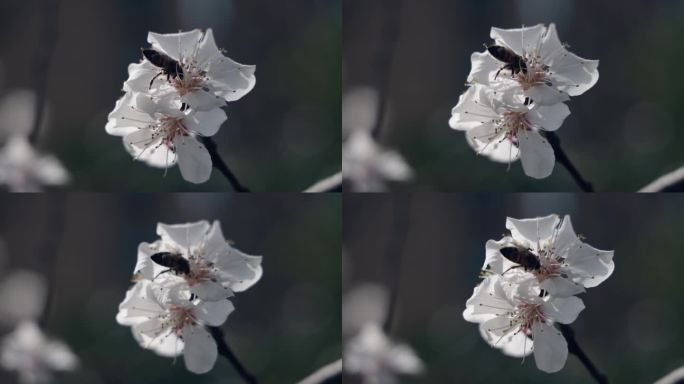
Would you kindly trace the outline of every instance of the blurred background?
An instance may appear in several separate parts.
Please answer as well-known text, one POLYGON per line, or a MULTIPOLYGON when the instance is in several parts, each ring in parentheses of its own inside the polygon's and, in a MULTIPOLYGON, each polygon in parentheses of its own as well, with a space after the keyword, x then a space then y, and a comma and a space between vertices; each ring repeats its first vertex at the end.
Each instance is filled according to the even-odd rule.
MULTIPOLYGON (((29 91, 42 70, 48 73, 47 101, 48 119, 37 146, 42 150, 55 154, 72 174, 70 189, 94 191, 166 191, 229 190, 231 185, 216 171, 208 184, 192 185, 183 181, 178 170, 172 168, 164 178, 163 171, 133 161, 124 149, 120 137, 109 136, 104 129, 108 114, 120 96, 128 65, 141 59, 140 48, 147 46, 147 32, 173 33, 182 30, 213 28, 217 46, 226 49, 226 55, 240 63, 256 65, 257 86, 246 97, 227 106, 228 120, 215 137, 222 156, 245 185, 256 191, 298 191, 340 170, 340 120, 341 0, 298 0, 283 2, 262 0, 61 0, 57 14, 43 15, 44 4, 56 0, 28 0, 0 2, 0 131, 15 131, 32 122, 35 97, 29 91), (56 44, 49 68, 36 68, 34 62, 39 46, 40 32, 45 22, 57 22, 56 44)), ((7 139, 0 133, 0 143, 7 139)))
MULTIPOLYGON (((684 292, 681 286, 681 272, 684 268, 681 213, 684 209, 684 196, 607 194, 599 195, 551 194, 525 194, 509 195, 469 194, 459 195, 431 194, 407 196, 346 195, 344 199, 343 252, 343 294, 347 295, 364 283, 378 283, 386 286, 396 261, 401 269, 398 305, 391 336, 410 344, 425 364, 426 374, 417 377, 401 376, 401 383, 549 383, 590 383, 592 379, 575 356, 569 356, 565 368, 558 373, 550 375, 538 370, 532 357, 525 360, 505 356, 499 350, 489 347, 479 334, 477 324, 466 322, 462 316, 466 301, 479 281, 478 275, 485 256, 485 242, 490 239, 500 239, 505 232, 505 217, 526 218, 551 214, 570 215, 576 232, 585 236, 588 244, 600 249, 615 250, 615 272, 607 281, 579 296, 587 307, 572 325, 578 342, 600 370, 614 383, 643 383, 652 382, 684 364, 684 292), (408 228, 404 239, 391 230, 396 198, 409 199, 408 228), (387 261, 386 248, 403 241, 403 248, 387 261)), ((345 310, 343 316, 344 339, 349 340, 348 324, 356 320, 345 310)), ((375 306, 367 309, 367 315, 372 317, 375 306)), ((377 295, 367 290, 369 299, 377 295)), ((361 382, 347 377, 349 383, 361 382)))
POLYGON ((558 132, 562 145, 569 157, 598 191, 634 191, 653 181, 656 177, 679 168, 684 162, 679 144, 684 136, 677 118, 684 103, 684 89, 675 77, 684 61, 684 3, 671 0, 645 1, 627 0, 616 3, 608 0, 586 2, 567 0, 515 0, 456 1, 445 0, 401 1, 397 46, 389 66, 376 66, 377 54, 387 49, 383 39, 385 20, 393 14, 398 2, 382 1, 344 0, 344 18, 342 83, 345 96, 362 86, 377 87, 388 76, 388 112, 379 142, 400 152, 414 171, 412 182, 394 187, 415 190, 483 191, 578 191, 566 170, 558 165, 550 178, 535 180, 525 176, 518 161, 507 173, 506 166, 477 156, 467 143, 463 133, 451 129, 448 124, 452 109, 457 103, 470 69, 470 55, 475 51, 483 51, 483 43, 490 43, 489 33, 492 26, 512 28, 539 23, 555 22, 561 40, 570 44, 570 50, 582 57, 600 60, 598 83, 585 94, 571 99, 569 106, 572 113, 558 132))
MULTIPOLYGON (((306 196, 290 194, 266 195, 184 194, 132 194, 121 196, 102 194, 70 194, 66 196, 54 193, 49 195, 17 196, 0 195, 0 237, 3 241, 1 283, 9 271, 20 269, 35 271, 47 278, 54 276, 54 301, 47 322, 47 333, 65 341, 81 360, 82 369, 59 375, 57 383, 210 383, 241 382, 231 365, 220 356, 212 371, 205 375, 194 375, 185 369, 182 358, 175 362, 141 348, 131 335, 130 328, 117 325, 115 316, 127 290, 136 260, 138 243, 155 241, 157 222, 182 223, 203 220, 220 220, 224 235, 235 243, 235 247, 249 254, 263 256, 264 275, 256 285, 232 298, 236 308, 223 327, 228 343, 243 364, 257 376, 261 383, 293 383, 340 357, 340 295, 341 203, 339 195, 306 196), (58 224, 53 213, 64 203, 64 224, 58 224), (45 241, 53 242, 46 249, 45 241)), ((19 296, 7 297, 0 293, 0 308, 30 306, 19 296)), ((12 382, 13 375, 1 372, 0 383, 12 382)), ((12 328, 3 320, 0 325, 3 335, 12 328)))

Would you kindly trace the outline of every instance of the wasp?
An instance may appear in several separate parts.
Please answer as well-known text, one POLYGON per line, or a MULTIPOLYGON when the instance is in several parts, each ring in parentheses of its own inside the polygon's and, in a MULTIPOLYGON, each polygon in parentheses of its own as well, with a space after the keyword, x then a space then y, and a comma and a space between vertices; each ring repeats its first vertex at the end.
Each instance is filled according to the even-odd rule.
POLYGON ((507 64, 498 70, 495 76, 495 80, 503 69, 511 70, 512 76, 521 72, 525 74, 527 73, 527 66, 523 57, 518 55, 510 49, 502 46, 494 45, 490 46, 487 46, 487 51, 497 60, 507 64))
POLYGON ((187 259, 183 257, 181 253, 163 252, 159 252, 150 256, 153 262, 159 265, 170 268, 166 270, 159 273, 155 278, 164 273, 169 272, 173 272, 177 275, 190 275, 190 265, 187 259))
POLYGON ((509 268, 509 270, 513 268, 522 267, 527 271, 534 270, 539 270, 541 266, 538 256, 533 253, 530 249, 523 248, 515 246, 501 248, 499 251, 506 259, 519 265, 515 267, 509 268))
POLYGON ((156 67, 161 68, 161 70, 158 74, 154 76, 150 82, 150 89, 154 81, 158 77, 162 75, 166 75, 167 79, 176 78, 176 77, 183 81, 183 69, 180 63, 167 55, 152 48, 145 49, 141 49, 143 56, 156 67))

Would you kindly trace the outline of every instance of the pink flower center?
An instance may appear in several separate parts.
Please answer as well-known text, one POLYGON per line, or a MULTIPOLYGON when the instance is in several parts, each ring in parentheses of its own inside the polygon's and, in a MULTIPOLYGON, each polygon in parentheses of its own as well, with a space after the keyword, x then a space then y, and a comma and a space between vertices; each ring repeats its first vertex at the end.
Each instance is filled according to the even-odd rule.
POLYGON ((159 135, 162 136, 162 144, 172 148, 173 146, 173 141, 176 136, 188 136, 189 132, 182 122, 184 116, 175 117, 164 115, 159 119, 158 125, 154 128, 155 132, 155 135, 159 135))
POLYGON ((192 325, 196 324, 197 320, 193 313, 193 309, 189 307, 184 307, 173 305, 171 305, 169 309, 168 321, 172 331, 179 335, 182 329, 187 325, 192 325))
POLYGON ((548 67, 541 63, 537 56, 524 57, 527 68, 525 72, 521 71, 514 76, 515 79, 525 91, 536 85, 548 83, 547 79, 548 67))
POLYGON ((190 266, 190 273, 184 276, 186 281, 189 286, 193 286, 199 283, 213 279, 214 272, 216 269, 213 264, 204 259, 201 254, 190 254, 188 258, 190 266))
POLYGON ((526 302, 521 302, 517 308, 517 313, 515 317, 517 321, 520 325, 520 329, 525 335, 530 336, 532 327, 535 322, 540 322, 545 323, 546 319, 542 311, 541 304, 534 304, 526 302))
POLYGON ((170 82, 172 86, 173 86, 181 97, 191 92, 201 89, 205 79, 205 71, 198 68, 195 60, 192 59, 188 60, 183 60, 183 80, 179 77, 174 77, 170 82))
POLYGON ((510 110, 503 113, 503 118, 500 123, 500 126, 506 131, 505 138, 513 142, 517 141, 517 136, 520 131, 529 130, 531 129, 532 125, 526 118, 526 113, 524 112, 510 111, 510 110))

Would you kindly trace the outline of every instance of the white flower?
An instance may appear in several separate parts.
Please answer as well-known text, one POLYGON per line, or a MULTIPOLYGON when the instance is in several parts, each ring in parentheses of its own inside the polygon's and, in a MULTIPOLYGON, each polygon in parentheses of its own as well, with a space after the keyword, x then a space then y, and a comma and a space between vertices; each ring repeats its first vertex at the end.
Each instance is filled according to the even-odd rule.
POLYGON ((78 359, 71 351, 68 346, 60 341, 47 339, 38 326, 31 322, 21 322, 13 332, 5 337, 2 342, 2 349, 0 353, 0 363, 4 369, 18 371, 20 383, 27 384, 48 383, 52 381, 52 371, 66 371, 75 369, 78 364, 78 359))
POLYGON ((597 286, 608 278, 614 272, 613 251, 599 250, 583 242, 575 233, 570 218, 567 214, 562 220, 556 214, 543 217, 519 220, 507 217, 506 226, 511 232, 511 236, 507 236, 499 241, 488 240, 486 247, 486 259, 483 267, 494 273, 514 278, 515 273, 524 278, 534 278, 541 288, 550 294, 558 296, 569 296, 584 292, 584 287, 589 288, 597 286), (539 268, 525 271, 514 262, 504 257, 500 251, 503 247, 515 247, 529 251, 538 258, 539 268))
POLYGON ((197 29, 187 32, 167 34, 149 33, 147 40, 155 50, 168 56, 179 63, 182 70, 182 76, 172 77, 168 79, 166 75, 158 76, 161 69, 146 60, 129 65, 129 77, 124 86, 124 91, 145 92, 160 95, 171 95, 196 110, 210 110, 225 105, 227 101, 236 101, 251 91, 255 85, 255 66, 240 64, 223 55, 215 43, 212 30, 207 28, 206 34, 197 29), (150 88, 150 82, 155 78, 150 88))
POLYGON ((559 39, 554 23, 546 27, 541 24, 526 28, 508 29, 492 28, 490 35, 495 41, 495 45, 510 49, 517 55, 522 57, 526 68, 514 74, 507 68, 496 74, 506 64, 494 58, 487 50, 481 53, 476 52, 471 56, 472 68, 467 82, 486 85, 502 89, 514 89, 538 104, 549 105, 568 100, 570 96, 580 95, 592 87, 598 80, 598 60, 583 59, 568 51, 559 39))
POLYGON ((178 162, 183 179, 193 183, 202 183, 209 179, 213 167, 210 155, 206 148, 197 140, 198 136, 213 136, 226 119, 226 113, 217 108, 207 111, 180 111, 181 105, 166 99, 153 99, 149 96, 141 93, 126 93, 116 104, 115 108, 109 115, 106 130, 110 135, 123 136, 124 145, 134 158, 154 167, 168 168, 178 162))
POLYGON ((69 180, 69 175, 58 159, 50 155, 41 155, 33 148, 26 138, 20 135, 13 135, 7 141, 2 149, 0 149, 0 185, 5 185, 13 192, 37 192, 42 190, 41 186, 53 186, 66 184, 69 180))
POLYGON ((44 277, 30 270, 17 269, 4 276, 0 282, 0 323, 13 326, 21 321, 36 320, 44 310, 47 293, 48 293, 47 284, 44 277))
POLYGON ((247 255, 230 246, 223 236, 219 222, 215 221, 211 226, 206 220, 193 223, 173 225, 157 224, 157 234, 162 238, 151 244, 141 243, 138 250, 138 261, 135 268, 136 278, 150 280, 171 287, 180 285, 179 289, 187 289, 202 300, 215 301, 225 299, 254 285, 262 277, 261 257, 247 255), (180 255, 183 259, 188 261, 189 273, 176 275, 166 267, 158 264, 151 259, 152 254, 167 252, 180 255))
POLYGON ((386 181, 405 181, 410 179, 413 173, 411 169, 398 152, 383 149, 374 141, 369 132, 362 130, 353 130, 343 145, 342 152, 342 165, 344 178, 350 181, 355 191, 364 192, 382 191, 386 189, 386 181))
POLYGON ((555 157, 553 149, 546 139, 541 135, 539 131, 556 131, 571 112, 563 102, 552 105, 526 105, 518 96, 505 92, 492 91, 483 86, 477 85, 469 88, 460 98, 459 102, 453 109, 449 123, 452 128, 466 132, 467 140, 478 153, 486 155, 495 161, 511 163, 520 157, 525 174, 534 178, 545 178, 551 174, 555 163, 555 157))
POLYGON ((490 345, 503 349, 506 354, 517 356, 523 356, 533 351, 537 368, 545 372, 556 372, 563 368, 568 352, 566 340, 559 330, 553 325, 557 323, 568 324, 573 322, 584 308, 583 302, 577 297, 558 298, 550 295, 540 298, 538 291, 531 289, 526 285, 511 285, 496 274, 484 279, 474 290, 473 294, 466 304, 464 315, 465 320, 480 324, 480 330, 484 338, 490 345), (504 289, 505 283, 510 285, 504 289))
POLYGON ((380 326, 374 323, 369 323, 362 328, 359 334, 347 343, 344 353, 344 367, 349 373, 362 375, 366 384, 391 384, 397 382, 396 375, 401 374, 420 374, 423 370, 423 364, 409 346, 395 343, 387 338, 380 326))
POLYGON ((234 309, 232 303, 227 300, 212 302, 204 302, 200 300, 191 300, 177 291, 167 289, 148 280, 143 280, 138 282, 128 291, 116 317, 119 324, 132 327, 133 336, 143 348, 152 350, 161 356, 174 357, 182 354, 187 369, 193 373, 202 374, 211 370, 217 358, 217 344, 205 326, 221 326, 234 309))

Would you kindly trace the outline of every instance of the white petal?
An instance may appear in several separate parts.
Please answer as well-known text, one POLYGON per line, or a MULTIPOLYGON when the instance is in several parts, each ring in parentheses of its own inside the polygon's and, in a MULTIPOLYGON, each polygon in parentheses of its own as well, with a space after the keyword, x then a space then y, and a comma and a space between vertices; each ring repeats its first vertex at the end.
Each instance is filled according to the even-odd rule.
POLYGON ((191 223, 170 225, 159 223, 157 227, 157 234, 161 237, 163 241, 171 244, 179 251, 184 251, 199 246, 202 242, 205 235, 210 227, 208 222, 204 220, 191 223))
POLYGON ((180 56, 187 57, 195 53, 202 36, 202 32, 197 29, 191 31, 178 33, 166 34, 162 34, 150 32, 147 40, 154 48, 159 50, 176 60, 179 60, 180 56))
POLYGON ((183 121, 184 126, 193 132, 195 132, 202 136, 207 137, 215 135, 218 131, 221 125, 226 121, 227 117, 225 112, 218 108, 206 111, 200 111, 191 114, 184 118, 183 121))
POLYGON ((552 277, 544 280, 539 286, 553 296, 566 297, 574 295, 585 292, 585 290, 582 285, 571 280, 563 277, 552 277))
POLYGON ((150 84, 153 78, 159 74, 160 70, 148 61, 145 60, 139 63, 131 63, 128 68, 129 77, 124 84, 123 89, 126 92, 149 92, 150 84))
POLYGON ((222 55, 222 54, 215 42, 212 29, 208 28, 204 34, 201 41, 200 41, 196 57, 198 67, 202 68, 206 66, 209 60, 212 60, 222 55))
POLYGON ((210 177, 212 169, 212 161, 208 151, 203 144, 199 143, 196 139, 188 136, 174 138, 174 145, 178 159, 178 164, 184 179, 189 182, 197 184, 207 182, 210 177))
POLYGON ((167 146, 161 143, 162 140, 160 136, 155 135, 151 129, 143 128, 132 132, 123 138, 124 145, 128 152, 132 155, 134 159, 145 162, 148 165, 159 168, 167 168, 175 165, 177 158, 176 154, 167 146))
POLYGON ((108 116, 108 121, 105 127, 107 133, 111 135, 120 136, 124 136, 138 130, 140 128, 147 126, 154 121, 148 114, 136 110, 130 107, 134 101, 132 93, 127 93, 116 102, 114 109, 108 116))
POLYGON ((207 111, 224 106, 226 103, 225 99, 203 89, 199 89, 188 93, 181 97, 181 100, 185 103, 191 106, 193 109, 201 111, 207 111))
POLYGON ((388 363, 392 368, 396 372, 404 374, 417 374, 423 371, 424 367, 422 362, 415 353, 408 345, 400 344, 391 347, 386 356, 388 363))
POLYGON ((525 94, 536 103, 539 105, 550 105, 562 102, 569 100, 568 94, 564 92, 546 84, 539 84, 531 87, 527 90, 525 94))
POLYGON ((507 335, 499 342, 501 348, 503 353, 508 356, 515 357, 523 357, 528 355, 532 353, 533 349, 533 341, 527 336, 521 332, 514 332, 513 334, 507 335))
POLYGON ((569 269, 580 277, 574 279, 588 288, 597 286, 608 278, 613 273, 614 269, 613 255, 614 251, 606 251, 597 249, 587 244, 582 243, 575 248, 575 250, 569 251, 566 259, 569 269))
POLYGON ((574 250, 576 246, 581 243, 572 226, 570 215, 565 215, 557 232, 554 239, 553 244, 557 256, 564 258, 569 250, 574 250))
POLYGON ((182 333, 185 344, 184 357, 184 361, 187 369, 192 372, 198 374, 206 373, 212 369, 217 359, 217 348, 215 340, 212 337, 203 327, 187 325, 183 328, 182 333))
POLYGON ((506 315, 501 315, 490 319, 482 323, 483 329, 492 334, 500 337, 513 331, 518 327, 514 326, 510 317, 506 315))
POLYGON ((531 52, 539 47, 541 38, 546 29, 542 23, 534 26, 521 28, 511 29, 491 28, 490 37, 498 43, 508 47, 513 50, 516 54, 521 55, 526 52, 531 52))
POLYGON ((489 84, 494 75, 502 65, 486 51, 482 52, 474 52, 471 56, 471 63, 472 67, 467 79, 468 83, 489 84))
POLYGON ((552 235, 560 220, 558 215, 553 214, 548 216, 528 219, 516 219, 508 217, 506 221, 506 228, 511 231, 512 235, 515 240, 523 243, 531 248, 536 249, 537 242, 539 242, 552 236, 552 235))
POLYGON ((486 244, 486 257, 482 269, 484 270, 488 265, 492 272, 499 275, 504 273, 504 272, 517 265, 503 256, 500 251, 501 248, 512 245, 512 239, 509 237, 505 237, 498 241, 488 240, 486 244))
POLYGON ((540 105, 536 106, 526 114, 527 119, 533 124, 547 131, 555 131, 561 126, 566 117, 570 115, 570 111, 566 104, 560 103, 550 105, 540 105))
POLYGON ((552 173, 555 163, 555 155, 553 149, 546 139, 544 138, 536 131, 528 130, 518 135, 518 140, 520 152, 520 156, 524 172, 528 176, 538 179, 546 178, 552 173))
POLYGON ((228 253, 222 253, 216 260, 215 264, 219 271, 231 281, 229 287, 236 292, 244 291, 259 281, 263 273, 263 270, 261 265, 262 257, 249 255, 242 252, 235 248, 228 246, 228 253))
POLYGON ((216 301, 225 299, 233 295, 232 291, 228 288, 223 286, 217 282, 209 281, 204 281, 194 285, 190 287, 190 291, 196 295, 203 300, 212 301, 216 301))
POLYGON ((546 302, 542 305, 543 309, 544 315, 557 322, 565 324, 569 324, 575 321, 579 314, 585 307, 581 299, 571 296, 572 297, 559 298, 555 298, 546 302))
POLYGON ((518 147, 514 145, 511 141, 507 139, 502 141, 500 140, 494 140, 490 143, 485 143, 468 138, 468 142, 478 154, 486 156, 493 161, 503 163, 511 163, 518 160, 520 156, 520 151, 518 147))
POLYGON ((209 83, 216 89, 217 93, 227 101, 235 101, 240 99, 252 90, 256 83, 256 79, 254 75, 256 67, 252 65, 245 65, 238 63, 222 55, 221 57, 210 62, 208 71, 209 83))
POLYGON ((534 340, 534 355, 537 368, 545 372, 550 373, 557 372, 563 368, 567 359, 568 350, 566 341, 560 332, 555 328, 539 322, 535 322, 532 327, 532 331, 534 340))
POLYGON ((194 313, 196 317, 207 325, 214 326, 220 326, 225 322, 229 314, 234 311, 234 307, 231 301, 223 299, 215 302, 203 302, 195 308, 194 313))
POLYGON ((43 348, 41 355, 46 364, 50 366, 50 369, 64 371, 75 369, 78 364, 78 359, 76 355, 72 353, 68 346, 64 343, 59 341, 52 341, 43 348))

